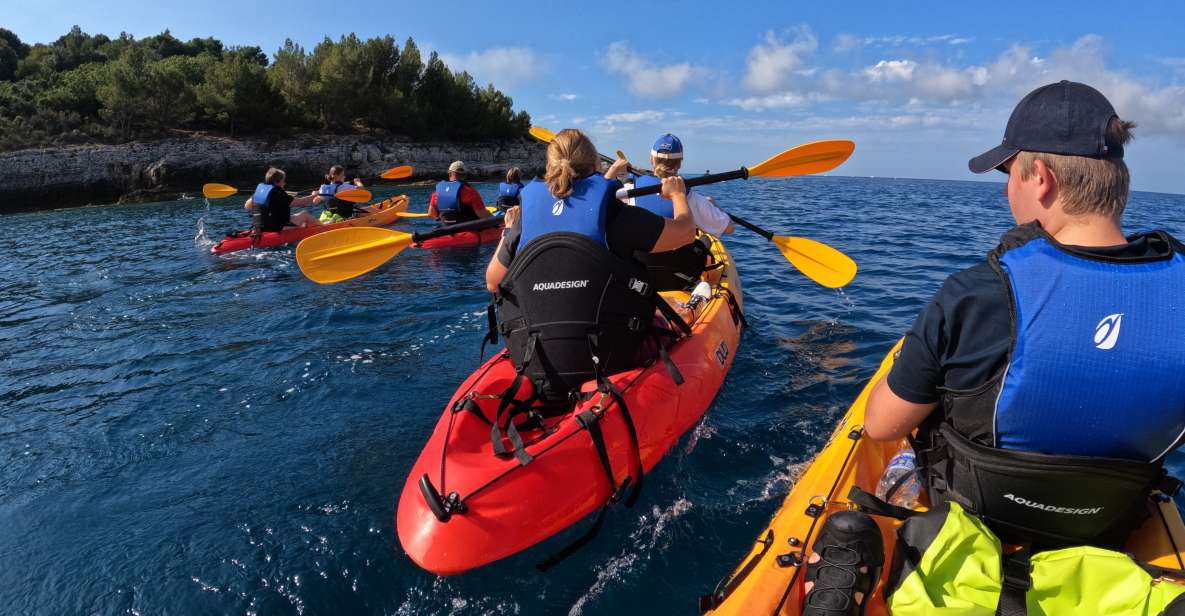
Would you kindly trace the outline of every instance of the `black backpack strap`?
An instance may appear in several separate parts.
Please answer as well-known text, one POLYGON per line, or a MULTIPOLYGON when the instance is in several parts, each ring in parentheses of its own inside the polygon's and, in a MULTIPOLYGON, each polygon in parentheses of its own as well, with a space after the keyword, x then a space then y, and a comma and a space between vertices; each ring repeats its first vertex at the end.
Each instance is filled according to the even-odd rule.
POLYGON ((1002 584, 1000 597, 996 612, 996 616, 1023 616, 1027 615, 1026 595, 1032 584, 1030 565, 1031 546, 1025 545, 1018 551, 1002 556, 1002 584))
MULTIPOLYGON (((526 380, 522 373, 522 369, 518 369, 510 385, 500 396, 500 400, 491 428, 491 439, 494 455, 502 456, 512 453, 523 467, 534 458, 525 451, 525 445, 514 422, 514 416, 525 408, 529 408, 536 398, 535 394, 523 402, 516 401, 515 397, 522 382, 526 380), (503 444, 503 429, 500 425, 505 417, 505 437, 510 440, 512 448, 509 452, 503 444)), ((526 357, 523 362, 524 369, 531 359, 538 341, 537 334, 532 334, 529 338, 526 357)))

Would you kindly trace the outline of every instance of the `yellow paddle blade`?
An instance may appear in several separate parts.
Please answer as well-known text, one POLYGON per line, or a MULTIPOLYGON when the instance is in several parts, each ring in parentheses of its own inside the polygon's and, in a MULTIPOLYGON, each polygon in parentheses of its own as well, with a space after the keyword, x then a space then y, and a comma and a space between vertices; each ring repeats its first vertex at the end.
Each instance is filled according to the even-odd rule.
POLYGON ((223 198, 231 196, 239 191, 235 188, 226 184, 212 183, 203 184, 202 190, 203 194, 206 198, 213 199, 223 198))
POLYGON ((555 133, 545 128, 537 126, 533 126, 528 130, 531 136, 544 143, 550 143, 555 137, 555 133))
POLYGON ((383 172, 380 177, 389 180, 402 179, 411 177, 413 173, 413 167, 409 165, 402 166, 394 167, 383 172))
POLYGON ((854 278, 857 272, 857 264, 849 257, 836 249, 817 241, 799 237, 775 236, 771 239, 786 259, 805 275, 825 287, 834 288, 845 286, 854 278))
POLYGON ((429 213, 417 212, 397 212, 396 216, 403 218, 422 218, 429 217, 429 213))
POLYGON ((825 140, 800 145, 778 154, 755 166, 748 168, 750 177, 786 177, 822 173, 836 168, 848 159, 854 150, 856 144, 849 140, 825 140))
POLYGON ((352 203, 368 203, 372 198, 372 194, 367 190, 359 188, 355 188, 353 189, 349 189, 338 192, 333 195, 335 198, 352 203))
POLYGON ((489 213, 494 214, 499 211, 497 207, 487 206, 486 208, 489 213))
POLYGON ((306 238, 298 244, 296 252, 297 263, 305 276, 317 283, 329 284, 351 279, 373 270, 396 255, 412 243, 414 235, 376 227, 350 227, 325 232, 306 238))
POLYGON ((615 153, 619 159, 626 159, 626 157, 623 151, 619 149, 615 151, 615 153))

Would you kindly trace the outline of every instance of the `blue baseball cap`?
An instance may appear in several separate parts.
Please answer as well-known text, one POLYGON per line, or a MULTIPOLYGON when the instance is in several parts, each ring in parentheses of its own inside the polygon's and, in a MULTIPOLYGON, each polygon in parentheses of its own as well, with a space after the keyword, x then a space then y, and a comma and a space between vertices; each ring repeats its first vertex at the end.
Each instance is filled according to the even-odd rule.
POLYGON ((683 159, 683 147, 681 141, 673 135, 668 133, 658 138, 652 147, 651 154, 655 158, 674 159, 683 159))

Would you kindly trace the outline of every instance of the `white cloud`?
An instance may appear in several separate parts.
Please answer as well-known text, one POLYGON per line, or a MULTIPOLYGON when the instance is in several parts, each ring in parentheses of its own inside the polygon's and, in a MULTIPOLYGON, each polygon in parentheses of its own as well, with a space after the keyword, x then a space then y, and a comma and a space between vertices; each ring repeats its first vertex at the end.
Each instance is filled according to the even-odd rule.
POLYGON ((662 120, 667 117, 667 113, 662 111, 652 110, 645 110, 636 112, 627 112, 612 114, 605 116, 603 121, 613 123, 626 123, 649 122, 654 122, 662 120))
POLYGON ((576 100, 580 98, 577 94, 571 93, 560 93, 548 95, 550 99, 561 101, 568 102, 576 100))
POLYGON ((918 47, 939 45, 943 44, 953 46, 964 45, 973 42, 975 38, 951 34, 924 36, 915 36, 899 35, 860 37, 846 33, 840 33, 833 41, 832 48, 838 52, 850 51, 864 47, 918 47))
POLYGON ((803 69, 807 57, 814 53, 818 44, 817 39, 808 27, 804 26, 797 29, 793 41, 785 42, 781 40, 772 32, 766 32, 763 42, 749 50, 743 82, 746 87, 755 92, 768 93, 785 86, 790 77, 803 69))
POLYGON ((864 69, 864 73, 871 82, 879 82, 908 81, 913 78, 913 74, 918 65, 917 62, 910 60, 881 60, 875 65, 864 69))
POLYGON ((802 95, 791 92, 784 92, 769 95, 737 98, 726 100, 725 104, 735 106, 748 111, 762 111, 772 109, 778 109, 802 107, 816 100, 815 98, 802 95))
POLYGON ((620 41, 609 44, 603 59, 608 72, 622 76, 625 80, 628 88, 634 94, 645 97, 662 98, 674 96, 680 93, 693 78, 703 74, 705 70, 687 63, 660 65, 653 63, 636 53, 626 42, 620 41))
POLYGON ((451 69, 468 71, 480 83, 491 82, 500 87, 509 86, 528 81, 541 75, 547 69, 545 60, 532 49, 524 47, 497 47, 461 55, 441 53, 440 57, 451 69))

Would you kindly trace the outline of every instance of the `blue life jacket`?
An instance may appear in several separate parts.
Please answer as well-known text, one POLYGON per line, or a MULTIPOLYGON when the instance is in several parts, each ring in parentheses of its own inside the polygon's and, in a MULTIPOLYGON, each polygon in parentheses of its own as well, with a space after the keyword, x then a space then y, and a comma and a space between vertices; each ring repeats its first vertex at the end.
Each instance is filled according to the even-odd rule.
POLYGON ((327 184, 322 184, 319 189, 319 196, 326 197, 333 197, 336 193, 346 189, 355 188, 354 184, 348 184, 341 182, 335 182, 327 184))
POLYGON ((1035 452, 1154 461, 1166 454, 1185 433, 1185 255, 1173 251, 1168 258, 1121 262, 1071 253, 1042 235, 997 257, 1013 297, 1015 330, 1013 348, 995 407, 994 430, 996 447, 1035 452))
POLYGON ((454 217, 461 212, 460 192, 463 182, 459 181, 446 181, 438 182, 435 189, 437 210, 443 216, 454 217))
POLYGON ((252 196, 252 200, 255 207, 261 211, 266 205, 271 192, 274 187, 272 184, 260 183, 257 186, 252 196))
POLYGON ((524 187, 520 182, 511 183, 501 182, 499 185, 499 197, 505 197, 517 199, 519 197, 520 193, 524 187))
POLYGON ((324 204, 326 210, 343 218, 349 218, 353 216, 355 212, 353 203, 334 197, 339 192, 358 188, 353 183, 333 182, 326 184, 322 184, 318 191, 319 196, 330 198, 328 202, 324 204))
POLYGON ((607 207, 619 184, 605 179, 602 175, 596 173, 574 182, 572 195, 560 200, 551 195, 546 184, 540 180, 533 180, 522 190, 521 229, 518 250, 522 250, 534 239, 549 233, 563 231, 577 233, 607 246, 606 233, 607 207))
MULTIPOLYGON (((640 207, 658 215, 668 218, 674 218, 674 213, 672 201, 663 197, 659 194, 653 194, 633 198, 636 207, 640 207)), ((652 175, 642 175, 635 178, 635 188, 640 188, 657 185, 661 185, 661 179, 652 175)))

